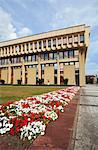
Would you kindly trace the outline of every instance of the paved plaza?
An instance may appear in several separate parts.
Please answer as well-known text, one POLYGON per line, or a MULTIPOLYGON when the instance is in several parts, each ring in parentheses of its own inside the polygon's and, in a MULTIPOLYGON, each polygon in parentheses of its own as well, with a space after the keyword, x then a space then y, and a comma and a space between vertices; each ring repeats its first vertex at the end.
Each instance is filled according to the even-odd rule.
POLYGON ((74 150, 98 150, 98 84, 97 86, 95 85, 87 85, 87 86, 82 88, 81 91, 81 93, 79 109, 78 119, 76 133, 75 141, 75 145, 74 150))

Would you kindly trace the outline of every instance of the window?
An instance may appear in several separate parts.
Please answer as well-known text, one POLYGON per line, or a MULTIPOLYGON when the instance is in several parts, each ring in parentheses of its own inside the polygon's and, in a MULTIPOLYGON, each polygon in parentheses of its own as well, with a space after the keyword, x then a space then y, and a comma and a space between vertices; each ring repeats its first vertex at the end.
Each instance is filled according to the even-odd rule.
POLYGON ((41 54, 41 60, 44 60, 44 54, 41 54))
POLYGON ((28 61, 31 61, 31 56, 28 56, 28 61))
POLYGON ((74 62, 70 62, 70 65, 74 65, 74 62))
POLYGON ((5 49, 6 52, 5 52, 7 55, 7 46, 5 49))
POLYGON ((33 43, 35 44, 35 49, 37 49, 37 42, 33 43))
POLYGON ((53 58, 56 59, 57 59, 57 52, 54 52, 53 54, 53 58))
POLYGON ((23 43, 23 51, 25 51, 25 47, 23 43))
POLYGON ((61 38, 58 38, 58 46, 61 46, 62 40, 61 42, 61 38))
POLYGON ((72 36, 69 36, 68 39, 69 44, 72 44, 72 36))
POLYGON ((84 34, 83 34, 81 35, 80 36, 80 43, 84 43, 84 34))
POLYGON ((33 48, 33 43, 30 43, 30 47, 32 51, 33 48))
POLYGON ((65 65, 68 65, 68 62, 66 62, 65 65))
POLYGON ((56 46, 56 39, 53 39, 53 46, 56 46))
POLYGON ((57 64, 54 64, 55 75, 56 73, 57 75, 57 66, 58 68, 57 64))
POLYGON ((34 55, 33 54, 31 60, 34 61, 36 60, 36 56, 34 55))
POLYGON ((14 58, 11 58, 11 63, 14 63, 14 58))
POLYGON ((43 43, 43 47, 46 48, 46 40, 44 40, 43 43))
POLYGON ((74 52, 75 51, 71 50, 69 52, 69 58, 72 58, 74 56, 74 52))
POLYGON ((78 43, 78 35, 75 35, 74 38, 74 43, 78 43))
POLYGON ((63 52, 59 52, 59 59, 63 59, 63 52))
POLYGON ((27 52, 28 50, 28 46, 29 46, 27 42, 26 47, 27 52))
POLYGON ((63 37, 63 45, 66 45, 67 43, 67 37, 63 37))
POLYGON ((44 64, 42 64, 42 70, 44 70, 44 64))
POLYGON ((2 48, 2 53, 4 56, 4 48, 2 48))
MULTIPOLYGON (((17 57, 16 59, 16 63, 20 63, 21 61, 21 57, 17 57)), ((14 59, 13 61, 15 61, 14 59)))
POLYGON ((20 52, 19 51, 19 46, 15 46, 16 53, 20 52))
POLYGON ((57 70, 54 70, 54 74, 57 74, 57 70))
POLYGON ((1 65, 4 65, 5 64, 5 60, 3 59, 1 59, 1 65))
POLYGON ((53 60, 53 53, 49 53, 49 60, 53 60))
POLYGON ((74 52, 75 57, 78 57, 79 56, 79 52, 80 51, 76 50, 74 52))
POLYGON ((48 42, 48 47, 51 47, 51 39, 49 39, 48 42))
POLYGON ((35 55, 35 61, 38 61, 38 55, 35 55))
POLYGON ((44 60, 48 60, 48 53, 45 53, 44 56, 44 60))
POLYGON ((68 58, 68 51, 65 51, 64 54, 64 58, 68 58))
POLYGON ((5 59, 5 64, 8 64, 8 59, 5 59))
MULTIPOLYGON (((28 60, 28 56, 24 56, 24 61, 27 62, 28 60)), ((16 61, 17 63, 17 58, 16 61)))

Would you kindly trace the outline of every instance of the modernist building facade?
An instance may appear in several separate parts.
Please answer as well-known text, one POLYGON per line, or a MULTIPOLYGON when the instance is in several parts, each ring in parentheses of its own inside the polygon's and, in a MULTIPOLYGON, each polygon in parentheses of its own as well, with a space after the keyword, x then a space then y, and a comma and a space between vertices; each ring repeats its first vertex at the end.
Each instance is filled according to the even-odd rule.
POLYGON ((22 84, 29 84, 36 85, 38 79, 44 79, 44 84, 63 84, 63 79, 69 78, 68 79, 68 85, 77 85, 84 86, 85 84, 85 63, 87 51, 87 49, 89 45, 89 40, 90 30, 89 26, 83 25, 77 25, 79 26, 75 26, 63 29, 57 30, 52 31, 22 38, 10 40, 8 41, 0 42, 0 79, 4 80, 6 85, 7 84, 17 84, 17 80, 21 80, 22 84))

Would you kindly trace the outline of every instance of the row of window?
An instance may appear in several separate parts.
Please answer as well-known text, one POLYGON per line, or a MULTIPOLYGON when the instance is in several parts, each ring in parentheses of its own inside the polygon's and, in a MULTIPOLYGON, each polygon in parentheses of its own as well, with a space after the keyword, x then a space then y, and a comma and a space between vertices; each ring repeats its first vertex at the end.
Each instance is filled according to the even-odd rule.
MULTIPOLYGON (((69 44, 72 44, 73 40, 72 36, 67 36, 69 37, 64 36, 66 37, 63 37, 63 40, 60 36, 60 38, 55 38, 51 39, 51 38, 47 40, 33 42, 29 43, 25 43, 21 45, 11 46, 7 48, 7 47, 1 49, 0 51, 0 53, 2 49, 2 53, 4 56, 4 52, 6 54, 11 54, 12 53, 13 54, 15 50, 15 53, 17 53, 21 52, 22 48, 24 52, 25 51, 36 49, 42 49, 42 43, 43 41, 43 46, 45 49, 47 44, 49 48, 50 47, 53 47, 51 46, 56 47, 56 43, 58 43, 58 47, 59 45, 60 47, 63 42, 63 45, 67 45, 67 40, 69 44)), ((84 34, 81 34, 80 37, 80 43, 84 43, 84 34)), ((78 43, 79 39, 78 41, 78 35, 77 35, 75 36, 74 37, 74 43, 78 43)))
MULTIPOLYGON (((59 59, 64 59, 69 58, 78 57, 79 54, 77 53, 79 53, 78 50, 71 50, 69 51, 62 51, 58 53, 59 52, 45 53, 41 54, 41 58, 40 56, 41 60, 56 60, 58 56, 59 59)), ((27 55, 23 57, 23 58, 25 62, 29 62, 38 61, 38 55, 36 54, 32 55, 27 55)), ((11 59, 10 57, 10 62, 13 64, 14 63, 20 63, 22 59, 22 57, 16 57, 14 58, 13 56, 11 59)), ((4 65, 8 64, 9 60, 9 59, 1 59, 0 61, 0 65, 4 65)))

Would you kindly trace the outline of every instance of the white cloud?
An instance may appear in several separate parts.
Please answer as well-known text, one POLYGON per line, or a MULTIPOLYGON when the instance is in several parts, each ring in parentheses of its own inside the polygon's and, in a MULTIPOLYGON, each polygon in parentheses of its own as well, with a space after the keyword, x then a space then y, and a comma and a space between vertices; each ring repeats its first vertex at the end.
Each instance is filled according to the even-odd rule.
POLYGON ((0 41, 9 40, 9 39, 13 39, 24 36, 31 35, 32 33, 32 31, 27 27, 21 27, 19 31, 17 33, 16 31, 16 27, 13 25, 12 20, 12 19, 11 15, 2 8, 0 6, 0 41))
MULTIPOLYGON (((84 24, 84 23, 91 26, 97 26, 98 24, 98 17, 97 12, 98 14, 98 9, 97 5, 94 5, 97 3, 92 3, 94 2, 90 3, 88 1, 88 5, 83 4, 85 5, 78 4, 78 6, 75 2, 75 5, 63 3, 60 7, 62 8, 54 10, 56 11, 56 12, 53 17, 51 24, 52 27, 55 28, 67 27, 67 26, 79 24, 84 24)), ((57 8, 59 7, 58 5, 57 8)))
POLYGON ((25 27, 23 27, 18 33, 19 38, 20 37, 30 35, 32 34, 32 32, 29 28, 25 27))
POLYGON ((12 19, 10 14, 5 11, 0 7, 0 40, 4 40, 9 39, 17 38, 16 30, 12 23, 12 19))

